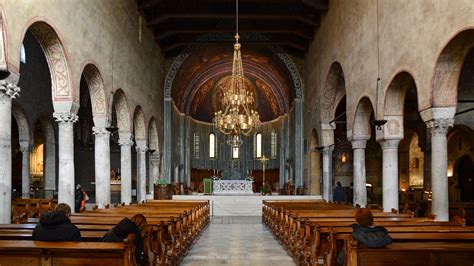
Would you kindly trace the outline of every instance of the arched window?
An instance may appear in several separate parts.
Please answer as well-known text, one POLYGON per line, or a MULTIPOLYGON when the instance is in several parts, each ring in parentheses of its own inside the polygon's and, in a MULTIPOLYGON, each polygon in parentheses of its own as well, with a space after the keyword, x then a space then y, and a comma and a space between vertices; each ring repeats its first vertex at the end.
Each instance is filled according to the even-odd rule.
POLYGON ((273 129, 271 132, 271 157, 272 159, 276 159, 277 155, 277 135, 276 130, 273 129))
POLYGON ((262 157, 262 135, 261 133, 257 133, 255 136, 254 143, 254 155, 257 159, 258 158, 262 157))
POLYGON ((199 134, 195 133, 194 134, 194 157, 195 159, 199 159, 200 157, 200 138, 199 134))
POLYGON ((209 157, 212 158, 216 158, 217 156, 217 150, 216 139, 216 135, 214 133, 210 133, 209 136, 209 157))

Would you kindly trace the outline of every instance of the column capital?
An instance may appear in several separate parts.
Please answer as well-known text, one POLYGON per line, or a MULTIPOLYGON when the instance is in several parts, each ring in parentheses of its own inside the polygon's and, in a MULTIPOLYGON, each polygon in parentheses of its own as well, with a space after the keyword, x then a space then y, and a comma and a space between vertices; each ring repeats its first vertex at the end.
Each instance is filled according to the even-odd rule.
POLYGON ((135 143, 132 140, 128 139, 119 139, 118 144, 121 146, 131 146, 135 143))
POLYGON ((0 80, 0 95, 1 95, 3 99, 9 99, 7 100, 15 99, 19 94, 21 90, 18 86, 12 83, 8 82, 4 80, 0 80))
POLYGON ((136 148, 137 152, 146 152, 148 149, 147 145, 146 140, 136 140, 136 148))
POLYGON ((68 112, 54 112, 53 115, 57 122, 61 124, 63 123, 68 124, 72 124, 78 121, 78 117, 76 114, 68 112))
POLYGON ((383 139, 379 141, 379 142, 381 146, 382 150, 394 149, 398 149, 399 144, 401 140, 399 139, 383 139))
POLYGON ((93 127, 92 130, 93 130, 93 134, 96 136, 102 137, 106 137, 110 136, 110 132, 105 129, 105 127, 93 127))
POLYGON ((446 135, 450 127, 452 127, 454 123, 454 119, 452 118, 438 118, 436 119, 430 120, 425 123, 427 127, 433 135, 446 135))
POLYGON ((323 156, 328 156, 332 154, 330 153, 332 153, 334 149, 334 145, 329 145, 331 146, 325 146, 322 151, 323 156))
POLYGON ((32 148, 30 145, 29 141, 25 140, 21 140, 19 143, 20 145, 19 149, 23 154, 31 152, 32 148))
POLYGON ((357 140, 352 140, 351 143, 353 149, 365 149, 366 147, 367 140, 365 139, 355 139, 357 140))

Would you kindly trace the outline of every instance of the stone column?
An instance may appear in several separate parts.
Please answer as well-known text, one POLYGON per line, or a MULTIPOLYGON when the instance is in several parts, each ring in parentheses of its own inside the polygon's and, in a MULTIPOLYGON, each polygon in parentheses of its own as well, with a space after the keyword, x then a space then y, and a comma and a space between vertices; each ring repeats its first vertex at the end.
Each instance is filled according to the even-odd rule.
POLYGON ((147 148, 146 141, 144 140, 137 140, 136 142, 137 160, 137 201, 139 202, 146 201, 146 154, 147 148))
POLYGON ((75 200, 74 196, 75 190, 74 153, 74 145, 73 124, 78 120, 78 116, 76 114, 68 112, 55 112, 53 116, 59 124, 58 137, 58 147, 59 167, 58 176, 59 174, 58 187, 58 203, 67 203, 71 208, 73 212, 75 200))
POLYGON ((132 198, 131 194, 132 190, 132 181, 131 183, 132 175, 132 171, 131 166, 132 168, 131 153, 131 146, 133 145, 133 141, 131 139, 131 132, 119 132, 119 144, 121 148, 121 165, 120 163, 121 171, 121 202, 128 205, 132 202, 132 198))
POLYGON ((363 139, 357 140, 352 140, 353 156, 353 169, 354 191, 354 206, 358 203, 361 207, 365 207, 367 204, 366 178, 365 153, 365 149, 367 140, 363 139))
POLYGON ((383 156, 383 164, 382 168, 383 182, 383 208, 384 212, 390 212, 392 208, 398 210, 399 208, 399 191, 398 158, 398 146, 401 140, 397 139, 390 139, 388 140, 384 140, 380 142, 382 148, 383 156))
POLYGON ((20 88, 13 84, 2 80, 0 83, 0 154, 0 224, 11 224, 11 202, 12 180, 12 162, 11 139, 11 118, 12 114, 11 110, 12 106, 12 99, 16 98, 20 92, 20 88))
POLYGON ((105 128, 101 127, 93 127, 93 132, 95 136, 95 177, 96 199, 96 203, 98 206, 98 208, 104 208, 106 204, 110 204, 111 200, 110 175, 110 139, 109 141, 110 134, 105 128))
POLYGON ((447 132, 449 128, 453 126, 454 119, 450 118, 438 118, 426 122, 428 128, 431 132, 431 177, 432 199, 432 205, 431 212, 436 216, 436 221, 449 221, 449 201, 448 190, 447 167, 448 156, 447 147, 447 132))
POLYGON ((172 158, 172 136, 173 132, 172 123, 172 100, 170 96, 169 98, 165 98, 164 103, 163 111, 164 115, 164 129, 163 153, 162 157, 163 161, 163 170, 162 168, 163 178, 166 179, 170 183, 172 182, 171 178, 172 158))
POLYGON ((28 141, 21 141, 20 144, 20 150, 22 153, 22 198, 28 198, 30 197, 29 193, 30 189, 30 153, 31 149, 28 141))
POLYGON ((295 175, 295 194, 298 187, 304 187, 303 178, 303 137, 304 128, 303 115, 303 103, 302 99, 294 99, 295 113, 295 136, 294 143, 295 147, 294 149, 295 155, 294 159, 295 175))
POLYGON ((322 150, 323 158, 323 167, 322 165, 323 171, 323 197, 327 202, 332 201, 332 189, 333 185, 332 170, 332 156, 334 148, 334 144, 330 146, 324 147, 323 152, 322 150))
POLYGON ((151 169, 149 179, 149 194, 154 195, 154 185, 159 177, 160 173, 159 174, 160 168, 160 155, 157 150, 156 152, 157 153, 150 156, 150 161, 151 169))

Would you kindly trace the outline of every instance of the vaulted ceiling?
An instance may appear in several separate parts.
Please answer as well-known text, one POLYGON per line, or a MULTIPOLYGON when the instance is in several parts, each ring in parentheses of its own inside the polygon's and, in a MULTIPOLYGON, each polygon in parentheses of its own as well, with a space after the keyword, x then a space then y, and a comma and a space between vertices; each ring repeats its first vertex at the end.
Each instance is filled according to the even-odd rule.
MULTIPOLYGON (((234 39, 224 40, 212 40, 199 38, 209 33, 220 34, 234 34, 236 29, 235 20, 235 0, 137 0, 138 10, 144 17, 148 26, 154 34, 156 40, 166 57, 174 56, 188 46, 201 45, 230 45, 234 39)), ((303 56, 314 37, 315 30, 319 26, 321 14, 328 9, 328 0, 239 0, 239 33, 244 37, 248 34, 259 34, 265 39, 247 41, 245 45, 260 46, 280 46, 287 52, 303 56)))
MULTIPOLYGON (((232 47, 199 47, 184 61, 174 80, 172 94, 174 102, 180 111, 187 114, 200 121, 211 122, 214 112, 221 109, 222 88, 228 86, 228 82, 232 72, 232 63, 233 51, 232 47)), ((269 121, 288 112, 295 95, 291 78, 285 66, 272 50, 265 48, 247 48, 242 45, 242 55, 244 74, 247 81, 247 89, 253 93, 257 101, 256 108, 260 115, 262 121, 269 121)))

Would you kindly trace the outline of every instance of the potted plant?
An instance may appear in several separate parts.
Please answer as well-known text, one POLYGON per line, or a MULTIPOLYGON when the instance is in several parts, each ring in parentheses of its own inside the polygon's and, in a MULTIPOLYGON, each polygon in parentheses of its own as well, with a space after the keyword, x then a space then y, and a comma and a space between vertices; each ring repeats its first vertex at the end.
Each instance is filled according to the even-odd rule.
POLYGON ((164 179, 157 179, 155 183, 155 188, 154 199, 169 199, 171 196, 170 192, 169 194, 167 189, 169 182, 168 184, 168 180, 164 179))

